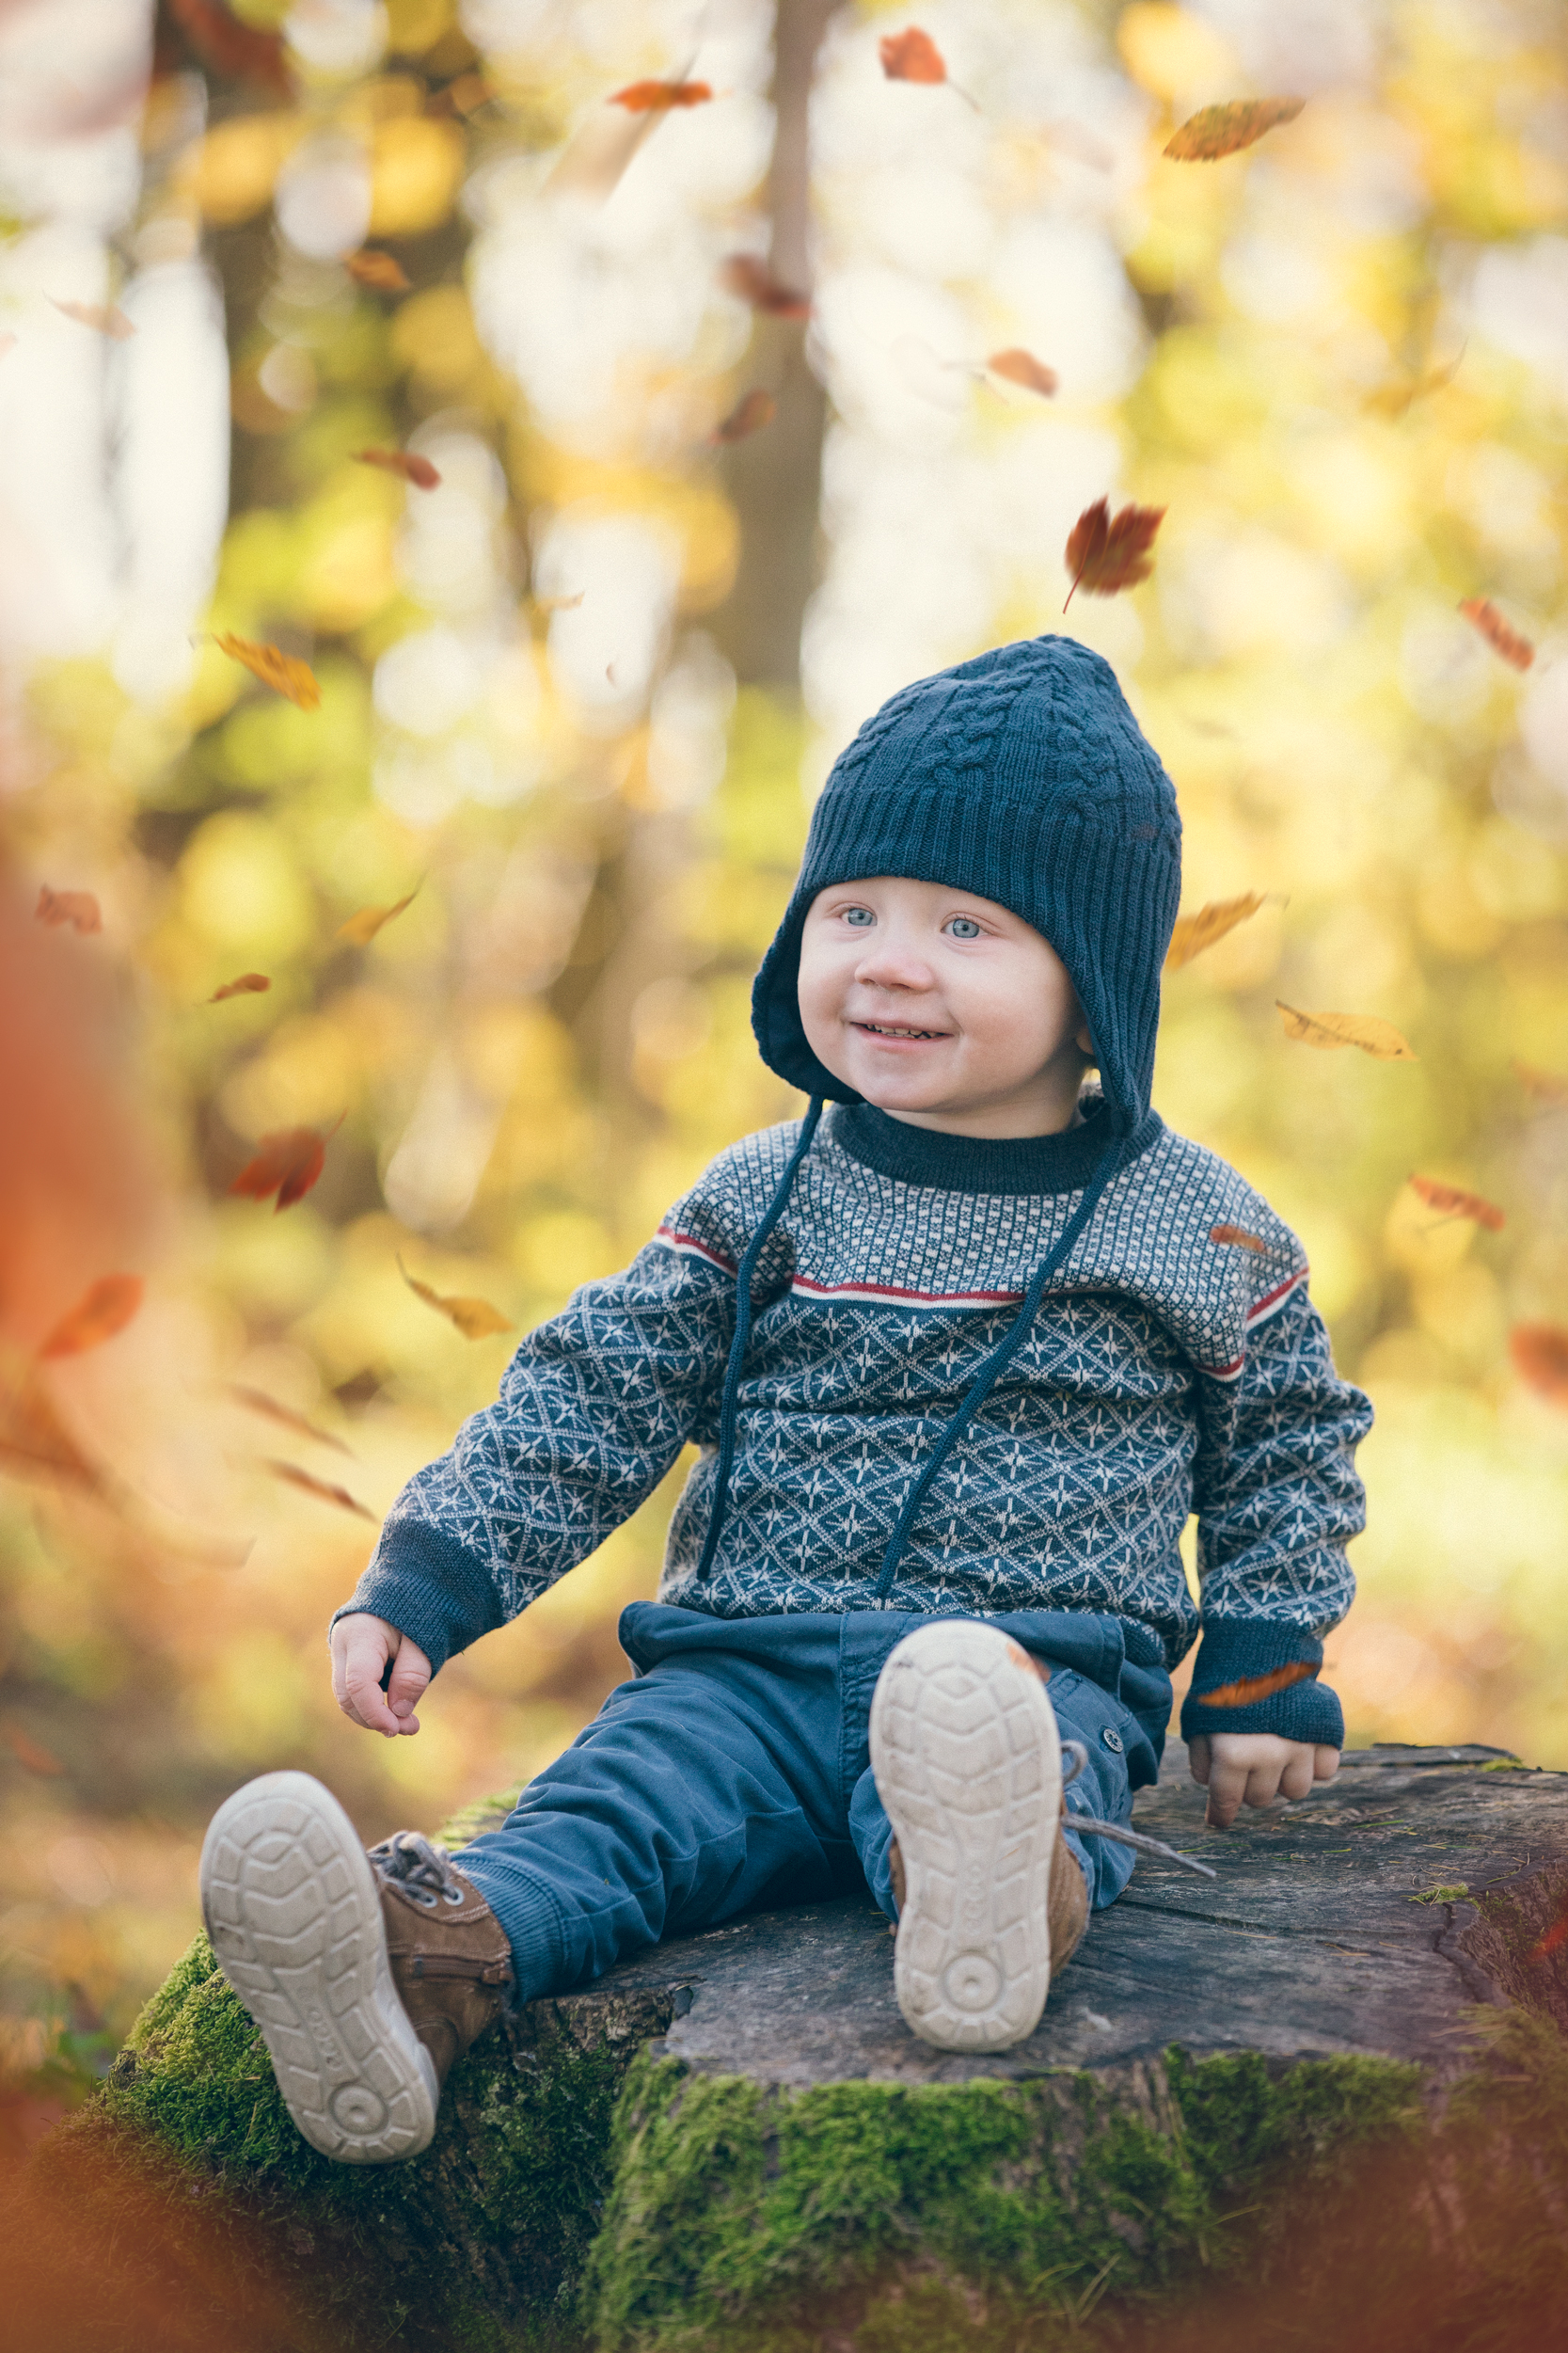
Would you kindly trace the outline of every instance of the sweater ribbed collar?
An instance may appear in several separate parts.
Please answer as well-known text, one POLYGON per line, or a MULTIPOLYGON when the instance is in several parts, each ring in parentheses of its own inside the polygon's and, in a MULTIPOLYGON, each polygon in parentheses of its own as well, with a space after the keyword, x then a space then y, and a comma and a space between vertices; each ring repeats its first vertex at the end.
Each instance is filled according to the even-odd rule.
MULTIPOLYGON (((1007 1195, 1053 1194, 1075 1191, 1089 1180, 1109 1140, 1103 1099, 1097 1095, 1085 1099, 1082 1123, 1062 1133, 1034 1137, 980 1139, 913 1126, 864 1103, 832 1106, 828 1121, 832 1140, 851 1157, 879 1174, 907 1184, 968 1193, 1007 1195)), ((1147 1151, 1164 1130, 1159 1115, 1151 1109, 1145 1115, 1126 1148, 1129 1160, 1147 1151)))

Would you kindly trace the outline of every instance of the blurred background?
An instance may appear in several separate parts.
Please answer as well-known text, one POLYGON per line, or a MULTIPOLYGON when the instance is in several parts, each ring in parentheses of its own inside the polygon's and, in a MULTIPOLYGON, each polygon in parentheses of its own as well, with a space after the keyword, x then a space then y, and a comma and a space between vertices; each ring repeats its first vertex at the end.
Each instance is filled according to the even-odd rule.
POLYGON ((1567 1765, 1568 1414, 1513 1369, 1511 1328, 1568 1320, 1568 684, 1561 585, 1568 357, 1568 27, 1560 0, 921 0, 917 12, 848 0, 7 0, 0 11, 0 1724, 8 1858, 0 1920, 6 2062, 39 2119, 102 2059, 196 1928, 195 1859, 212 1804, 252 1772, 302 1765, 341 1791, 369 1839, 518 1783, 562 1746, 621 1674, 616 1613, 654 1588, 674 1478, 604 1550, 439 1679, 415 1741, 353 1733, 331 1704, 324 1633, 399 1485, 494 1394, 513 1340, 467 1336, 403 1280, 487 1302, 519 1332, 629 1255, 719 1147, 800 1106, 756 1061, 747 1002, 828 763, 899 684, 1017 635, 1065 628, 1111 660, 1180 792, 1188 908, 1256 892, 1262 908, 1169 980, 1155 1101, 1168 1121, 1232 1159, 1304 1234, 1343 1369, 1374 1395, 1358 1607, 1327 1649, 1353 1741, 1487 1741, 1567 1765), (1101 494, 1167 507, 1147 585, 1063 612, 1067 532, 1101 494), (1213 100, 1302 96, 1300 118, 1218 164, 1164 161, 1171 127, 1213 100), (328 1137, 321 1182, 284 1211, 229 1190, 264 1136, 299 1127, 328 1137), (1397 1064, 1288 1042, 1274 1000, 1392 1021, 1419 1057, 1397 1064), (63 1312, 107 1273, 145 1279, 140 1312, 99 1346, 37 1359, 63 1312), (214 643, 230 631, 309 664, 320 707, 276 693, 214 643), (1483 596, 1538 647, 1528 672, 1505 663, 1456 609, 1483 596), (878 42, 917 23, 952 79, 889 79, 878 42), (1507 1223, 1439 1216, 1409 1188, 1412 1173, 1484 1194, 1507 1223), (706 83, 710 98, 638 111, 611 101, 639 79, 706 83), (1050 398, 985 367, 1016 346, 1056 374, 1050 398), (91 893, 92 912, 40 923, 40 891, 91 893), (435 488, 358 457, 411 453, 435 488))

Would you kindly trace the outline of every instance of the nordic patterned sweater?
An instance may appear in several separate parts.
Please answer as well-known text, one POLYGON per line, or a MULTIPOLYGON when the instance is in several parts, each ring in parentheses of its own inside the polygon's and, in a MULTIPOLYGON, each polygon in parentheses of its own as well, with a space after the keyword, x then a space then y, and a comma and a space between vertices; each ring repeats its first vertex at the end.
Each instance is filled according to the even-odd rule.
MULTIPOLYGON (((758 1263, 726 1518, 708 1581, 696 1580, 712 1496, 719 1399, 736 1320, 736 1267, 800 1134, 798 1122, 756 1133, 721 1154, 624 1273, 585 1285, 516 1351, 495 1405, 466 1422, 451 1452, 417 1474, 399 1496, 348 1610, 372 1610, 418 1642, 435 1665, 517 1614, 638 1509, 690 1440, 702 1449, 673 1515, 658 1598, 723 1616, 868 1609, 887 1540, 911 1485, 1072 1208, 1102 1146, 1099 1102, 1082 1125, 1058 1137, 983 1143, 911 1127, 867 1106, 835 1106, 822 1125, 758 1263)), ((1197 1513, 1204 1645, 1195 1692, 1321 1658, 1321 1636, 1343 1615, 1354 1590, 1343 1547, 1364 1523, 1353 1450, 1371 1421, 1367 1399, 1337 1375, 1298 1241, 1234 1169, 1147 1114, 1122 1167, 1044 1296, 1025 1343, 931 1486, 883 1606, 901 1611, 1096 1612, 1123 1621, 1131 1656, 1174 1668, 1200 1629, 1178 1547, 1189 1513, 1197 1513), (1226 1224, 1259 1238, 1262 1252, 1211 1239, 1226 1224)), ((1190 1701, 1183 1726, 1342 1739, 1334 1694, 1311 1682, 1219 1711, 1190 1701)))

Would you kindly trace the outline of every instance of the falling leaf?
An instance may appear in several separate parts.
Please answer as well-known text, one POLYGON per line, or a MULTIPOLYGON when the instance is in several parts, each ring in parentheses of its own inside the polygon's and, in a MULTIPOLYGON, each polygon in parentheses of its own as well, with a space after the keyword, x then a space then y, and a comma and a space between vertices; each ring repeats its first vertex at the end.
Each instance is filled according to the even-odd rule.
POLYGON ((344 1381, 335 1386, 332 1393, 345 1407, 356 1407, 368 1404, 384 1390, 388 1376, 372 1366, 366 1366, 344 1381))
POLYGON ((1009 347, 990 356, 985 363, 988 371, 1045 398, 1053 397, 1058 388, 1057 374, 1022 347, 1009 347))
POLYGON ((885 78, 927 85, 942 84, 947 78, 946 62, 931 39, 918 28, 911 27, 901 33, 881 38, 879 47, 879 54, 885 78))
POLYGON ((1361 404, 1365 412, 1396 420, 1403 416, 1416 402, 1447 386, 1455 376, 1464 356, 1463 350, 1450 363, 1419 375, 1393 380, 1370 392, 1361 404))
POLYGON ((318 683, 306 662, 284 653, 275 645, 249 641, 230 633, 217 633, 213 640, 220 651, 243 664, 264 684, 281 694, 305 711, 315 711, 322 701, 318 683))
POLYGON ((1112 518, 1108 500, 1103 497, 1082 513, 1068 540, 1064 561, 1073 579, 1063 612, 1081 584, 1089 595, 1111 596, 1148 577, 1153 567, 1147 554, 1167 509, 1127 504, 1112 518))
POLYGON ((1526 1383, 1553 1405, 1568 1409, 1568 1328, 1544 1323, 1516 1326, 1510 1334, 1509 1348, 1514 1367, 1526 1383))
POLYGON ((726 289, 765 314, 784 319, 803 319, 810 315, 812 305, 810 295, 782 284, 757 256, 741 254, 729 257, 721 267, 720 278, 726 289))
POLYGON ((717 443, 736 443, 770 423, 776 414, 777 404, 773 395, 760 387, 747 392, 736 407, 715 429, 712 438, 717 443))
POLYGON ((312 1423, 304 1416, 277 1402, 265 1392, 245 1384, 232 1383, 229 1385, 229 1394, 248 1409, 320 1444, 353 1458, 353 1450, 335 1435, 312 1423))
POLYGON ((532 599, 536 611, 542 613, 575 610, 582 605, 587 591, 579 591, 570 595, 537 596, 532 599))
POLYGON ((264 1134, 260 1139, 258 1152, 229 1187, 230 1194, 261 1200, 276 1192, 277 1213, 300 1200, 319 1181, 325 1162, 325 1138, 315 1129, 300 1127, 264 1134))
POLYGON ((268 976, 254 971, 240 976, 230 982, 221 985, 206 1002, 216 1003, 240 995, 264 993, 270 990, 272 983, 268 976))
POLYGON ((1172 160, 1214 161, 1251 146, 1272 128, 1296 119, 1304 109, 1305 99, 1290 97, 1213 104, 1199 110, 1179 127, 1162 151, 1172 160))
POLYGON ((1520 671, 1526 671, 1533 664, 1536 650, 1532 642, 1513 628, 1489 599, 1466 599, 1460 603, 1458 611, 1487 641, 1503 660, 1520 671))
POLYGON ((367 449, 356 453, 356 462, 379 468, 401 476, 419 488, 428 491, 439 486, 441 478, 437 469, 428 459, 417 453, 400 451, 367 449))
POLYGON ((1538 1099, 1553 1105, 1568 1104, 1568 1077, 1559 1075, 1515 1059, 1511 1064, 1513 1073, 1527 1091, 1538 1099))
POLYGON ((355 1515, 373 1524, 377 1524, 374 1515, 341 1487, 319 1479, 299 1467, 281 1459, 266 1458, 264 1467, 277 1478, 318 1499, 355 1515))
POLYGON ((1260 1676, 1243 1677, 1208 1692, 1192 1693, 1195 1703, 1205 1707, 1225 1709, 1244 1707, 1265 1699, 1316 1675, 1317 1667, 1310 1661, 1295 1661, 1260 1676))
POLYGON ((33 1379, 13 1394, 0 1389, 0 1466, 14 1475, 52 1478, 104 1499, 108 1493, 103 1474, 82 1452, 41 1387, 33 1379))
POLYGON ((1181 968, 1259 911, 1265 903, 1265 896, 1249 892, 1229 899, 1205 903, 1196 914, 1177 919, 1165 962, 1165 969, 1173 971, 1181 968))
POLYGON ((613 94, 608 103, 620 105, 634 114, 659 113, 692 107, 712 101, 712 87, 704 81, 682 81, 639 80, 613 94))
POLYGON ((51 929, 70 923, 79 934, 99 933, 103 928, 101 910, 95 895, 83 891, 55 892, 41 885, 34 917, 51 929))
POLYGON ((348 256, 343 265, 356 281, 374 291, 395 294, 407 291, 411 282, 402 266, 393 256, 381 250, 367 247, 348 256))
POLYGON ((339 928, 336 937, 357 946, 367 946, 386 925, 408 907, 417 895, 417 889, 391 905, 383 907, 371 906, 360 909, 339 928))
POLYGON ((1324 1051, 1354 1045, 1377 1059, 1414 1060, 1418 1057, 1400 1032, 1379 1017, 1349 1015, 1335 1012, 1307 1013, 1275 999, 1288 1037, 1324 1051))
POLYGON ((55 309, 78 323, 117 341, 128 341, 136 334, 136 326, 117 305, 98 306, 51 298, 55 309))
POLYGON ((1544 1960, 1568 1941, 1568 1898, 1565 1898, 1557 1918, 1528 1950, 1526 1958, 1532 1963, 1544 1960))
POLYGON ((1232 1224, 1221 1223, 1210 1228, 1210 1240, 1216 1245, 1239 1248, 1259 1255, 1268 1255, 1268 1246, 1263 1238, 1247 1230, 1232 1224))
POLYGON ((1490 1232, 1500 1232, 1507 1221, 1503 1210, 1480 1195, 1418 1175, 1412 1175, 1409 1182, 1413 1189, 1427 1205, 1444 1214, 1471 1219, 1490 1232))
POLYGON ((20 1764, 28 1772, 41 1777, 55 1777, 62 1774, 66 1769, 57 1758, 19 1725, 8 1724, 4 1728, 4 1738, 20 1764))
POLYGON ((56 1324, 38 1350, 41 1359, 54 1359, 83 1354, 106 1343, 132 1322, 143 1300, 145 1286, 142 1278, 132 1275, 118 1274, 102 1277, 56 1324))
POLYGON ((422 1300, 447 1318, 466 1338, 476 1339, 512 1330, 516 1327, 486 1300, 476 1296, 440 1295, 435 1289, 408 1274, 400 1257, 397 1264, 406 1284, 422 1300))

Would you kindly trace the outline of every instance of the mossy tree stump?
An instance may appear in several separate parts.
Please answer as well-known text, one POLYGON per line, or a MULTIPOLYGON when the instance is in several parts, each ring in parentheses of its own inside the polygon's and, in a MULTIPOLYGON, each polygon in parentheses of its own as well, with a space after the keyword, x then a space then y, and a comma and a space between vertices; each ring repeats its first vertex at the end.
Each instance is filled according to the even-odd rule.
POLYGON ((102 2098, 44 2144, 22 2215, 40 2278, 70 2261, 86 2343, 237 2348, 593 2346, 606 2352, 846 2353, 1104 2345, 1494 2348, 1544 2345, 1568 2303, 1568 1944, 1531 1957, 1568 1890, 1568 1775, 1529 1773, 1490 1749, 1379 1749, 1348 1756, 1338 1781, 1307 1802, 1211 1835, 1178 1746, 1138 1822, 1216 1865, 1215 1883, 1147 1858, 1055 1987, 1037 2033, 1000 2058, 959 2059, 914 2042, 895 2011, 888 1925, 864 1896, 745 1918, 622 1965, 585 1992, 531 2005, 518 2051, 491 2035, 454 2072, 432 2150, 405 2167, 352 2170, 317 2158, 292 2130, 256 2033, 199 1939, 144 2014, 102 2098))

